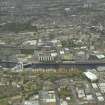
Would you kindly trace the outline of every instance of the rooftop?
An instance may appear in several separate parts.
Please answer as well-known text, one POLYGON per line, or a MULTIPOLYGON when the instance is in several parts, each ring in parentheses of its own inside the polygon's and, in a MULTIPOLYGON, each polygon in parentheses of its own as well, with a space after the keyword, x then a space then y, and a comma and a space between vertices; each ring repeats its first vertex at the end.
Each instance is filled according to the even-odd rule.
POLYGON ((98 79, 98 77, 93 73, 89 71, 88 72, 84 72, 85 76, 92 81, 94 81, 98 79))

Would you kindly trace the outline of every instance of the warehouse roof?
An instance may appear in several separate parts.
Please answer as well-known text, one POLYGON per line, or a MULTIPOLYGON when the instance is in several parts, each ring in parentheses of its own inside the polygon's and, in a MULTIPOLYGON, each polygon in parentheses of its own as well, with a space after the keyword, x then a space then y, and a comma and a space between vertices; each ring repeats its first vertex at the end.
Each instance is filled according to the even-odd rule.
POLYGON ((89 71, 88 72, 84 72, 85 76, 92 81, 94 81, 98 79, 96 75, 89 71))

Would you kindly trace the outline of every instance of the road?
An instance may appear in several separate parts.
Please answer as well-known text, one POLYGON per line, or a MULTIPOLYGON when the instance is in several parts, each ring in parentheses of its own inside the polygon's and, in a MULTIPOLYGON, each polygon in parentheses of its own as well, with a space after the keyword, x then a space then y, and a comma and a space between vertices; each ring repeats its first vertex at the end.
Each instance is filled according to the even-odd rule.
POLYGON ((69 86, 71 90, 75 101, 74 100, 75 104, 76 105, 80 104, 79 103, 79 100, 77 98, 76 91, 75 90, 74 83, 69 80, 69 86))
POLYGON ((56 105, 60 105, 60 98, 58 94, 58 87, 59 87, 56 83, 54 87, 55 87, 56 100, 56 105))

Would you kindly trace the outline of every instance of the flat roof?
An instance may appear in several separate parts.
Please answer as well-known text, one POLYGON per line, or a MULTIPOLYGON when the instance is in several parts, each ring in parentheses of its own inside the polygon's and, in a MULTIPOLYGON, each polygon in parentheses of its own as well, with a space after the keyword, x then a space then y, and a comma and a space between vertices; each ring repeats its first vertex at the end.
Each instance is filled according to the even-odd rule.
POLYGON ((84 72, 85 76, 89 79, 93 81, 98 79, 96 75, 89 71, 88 72, 84 72))

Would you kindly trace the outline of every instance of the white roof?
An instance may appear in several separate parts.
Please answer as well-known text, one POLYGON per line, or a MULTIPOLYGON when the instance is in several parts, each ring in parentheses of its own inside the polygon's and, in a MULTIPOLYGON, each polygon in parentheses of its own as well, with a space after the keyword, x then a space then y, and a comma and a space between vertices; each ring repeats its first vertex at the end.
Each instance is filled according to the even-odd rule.
POLYGON ((98 54, 95 56, 99 59, 101 59, 105 58, 105 56, 102 54, 98 54))
POLYGON ((101 87, 105 87, 105 83, 99 83, 100 88, 101 87))
POLYGON ((60 54, 64 54, 64 53, 63 49, 61 52, 60 50, 60 54))
POLYGON ((55 39, 55 40, 50 41, 53 43, 57 43, 59 41, 55 39))
POLYGON ((105 93, 105 83, 99 83, 98 85, 102 93, 105 93))
POLYGON ((26 101, 25 100, 24 105, 39 105, 39 102, 37 101, 26 101))
POLYGON ((95 89, 99 88, 98 87, 96 83, 92 83, 92 87, 95 89))
POLYGON ((61 101, 61 105, 67 105, 69 104, 65 101, 63 101, 62 103, 61 101))
POLYGON ((53 57, 56 57, 57 55, 57 53, 51 53, 52 58, 53 57))
POLYGON ((96 92, 96 96, 98 97, 103 95, 99 92, 96 92))
POLYGON ((37 41, 35 40, 30 40, 23 43, 25 46, 27 44, 32 45, 36 45, 37 41))
POLYGON ((66 97, 66 100, 71 100, 71 98, 70 97, 66 97))
POLYGON ((70 8, 66 8, 63 10, 67 11, 70 11, 70 8))
POLYGON ((46 99, 45 101, 48 103, 52 102, 53 103, 54 102, 55 104, 56 100, 55 98, 53 99, 46 99))
POLYGON ((55 94, 55 91, 48 91, 49 94, 55 94))
POLYGON ((92 95, 88 95, 86 96, 87 100, 93 100, 93 96, 92 95))
POLYGON ((90 71, 94 72, 97 72, 97 70, 95 69, 88 69, 86 70, 92 72, 90 71))
POLYGON ((67 51, 71 50, 68 48, 67 48, 63 48, 67 51))
POLYGON ((81 51, 76 54, 80 55, 84 55, 86 53, 83 51, 81 51))
POLYGON ((84 72, 85 76, 92 81, 94 81, 98 79, 96 75, 91 72, 87 71, 89 72, 84 72))
POLYGON ((88 47, 86 46, 82 46, 81 49, 86 49, 88 47))
POLYGON ((104 98, 102 96, 98 96, 100 97, 97 97, 98 101, 104 101, 104 98))
POLYGON ((81 98, 85 97, 85 95, 84 90, 79 90, 77 91, 78 93, 78 97, 81 98))

